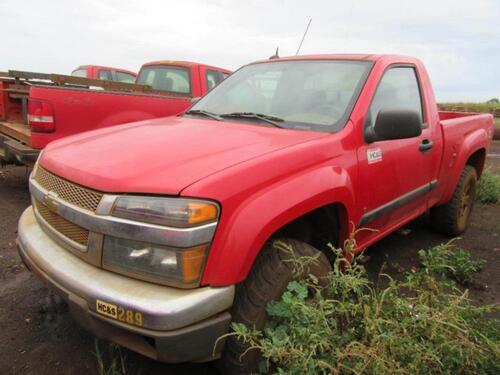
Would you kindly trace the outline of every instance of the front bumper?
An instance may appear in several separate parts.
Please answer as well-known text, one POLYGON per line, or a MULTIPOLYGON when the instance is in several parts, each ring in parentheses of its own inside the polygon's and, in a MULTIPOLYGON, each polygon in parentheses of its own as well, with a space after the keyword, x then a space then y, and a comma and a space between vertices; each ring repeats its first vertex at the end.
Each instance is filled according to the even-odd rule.
POLYGON ((39 156, 40 150, 34 149, 11 138, 4 135, 0 135, 0 160, 7 164, 13 164, 33 166, 39 156))
POLYGON ((72 314, 79 323, 99 337, 111 340, 151 358, 170 363, 211 360, 217 357, 224 343, 222 339, 215 348, 216 339, 228 332, 231 317, 228 311, 234 300, 234 286, 218 288, 205 287, 188 290, 183 290, 154 284, 125 277, 96 267, 86 263, 63 248, 44 232, 36 221, 32 207, 28 207, 21 216, 18 229, 18 249, 21 257, 30 270, 68 302, 72 314), (140 312, 144 318, 142 327, 133 326, 101 315, 96 312, 96 304, 98 300, 132 311, 140 312))

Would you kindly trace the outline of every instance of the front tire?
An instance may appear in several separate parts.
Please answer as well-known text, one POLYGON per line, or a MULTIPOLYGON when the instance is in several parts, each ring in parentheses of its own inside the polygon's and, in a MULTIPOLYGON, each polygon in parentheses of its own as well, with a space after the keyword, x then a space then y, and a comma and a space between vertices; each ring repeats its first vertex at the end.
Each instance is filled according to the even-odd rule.
MULTIPOLYGON (((266 244, 257 258, 246 280, 239 286, 233 308, 233 322, 242 323, 248 327, 263 330, 268 318, 266 308, 268 303, 281 297, 290 281, 294 280, 293 265, 286 260, 291 256, 276 245, 279 240, 287 248, 292 249, 295 257, 317 257, 317 261, 310 265, 306 271, 299 278, 312 274, 320 280, 331 271, 331 266, 326 256, 315 248, 301 241, 285 238, 266 244)), ((233 336, 229 336, 226 342, 224 351, 222 355, 222 367, 225 374, 236 375, 250 374, 255 371, 260 360, 260 353, 256 350, 251 350, 244 354, 248 347, 233 336)))
POLYGON ((431 210, 431 222, 433 227, 440 232, 452 236, 457 236, 464 232, 468 226, 476 195, 477 172, 475 168, 467 164, 462 172, 451 199, 443 205, 436 207, 431 210))

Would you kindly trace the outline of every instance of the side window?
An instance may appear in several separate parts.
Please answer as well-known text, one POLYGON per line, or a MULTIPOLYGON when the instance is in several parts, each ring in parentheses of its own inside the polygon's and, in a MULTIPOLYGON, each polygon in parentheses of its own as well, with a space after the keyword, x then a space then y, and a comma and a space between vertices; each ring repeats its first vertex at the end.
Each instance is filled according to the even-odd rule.
POLYGON ((76 69, 78 70, 74 70, 71 74, 72 76, 81 77, 87 77, 87 70, 85 69, 76 69))
POLYGON ((419 86, 416 74, 415 69, 410 67, 395 67, 386 71, 381 80, 374 97, 368 115, 369 126, 373 126, 375 122, 377 115, 381 109, 409 109, 417 111, 420 115, 421 122, 423 119, 423 110, 419 86))
POLYGON ((135 76, 134 76, 130 74, 118 71, 116 73, 116 77, 118 82, 133 83, 135 82, 135 76))
POLYGON ((190 86, 189 76, 189 72, 185 70, 181 69, 173 69, 165 74, 164 79, 167 84, 163 89, 166 91, 170 91, 176 93, 189 94, 191 89, 190 86), (170 87, 168 86, 168 82, 171 82, 170 87))
POLYGON ((112 74, 110 70, 99 70, 98 78, 102 80, 112 80, 112 74))
POLYGON ((161 66, 146 66, 140 70, 137 80, 137 84, 144 84, 152 86, 154 90, 170 92, 182 94, 190 94, 191 90, 190 79, 190 74, 188 69, 179 67, 161 66))
POLYGON ((220 73, 216 71, 212 70, 206 70, 206 80, 208 91, 209 91, 219 83, 222 81, 222 77, 220 73))

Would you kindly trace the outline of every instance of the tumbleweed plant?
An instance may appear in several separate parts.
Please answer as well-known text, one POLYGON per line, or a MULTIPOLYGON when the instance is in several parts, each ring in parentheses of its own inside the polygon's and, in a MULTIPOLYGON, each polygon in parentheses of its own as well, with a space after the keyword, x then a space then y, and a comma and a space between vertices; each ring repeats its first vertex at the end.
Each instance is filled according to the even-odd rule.
MULTIPOLYGON (((467 290, 463 291, 455 281, 467 284, 472 281, 472 275, 481 265, 473 262, 465 251, 454 247, 453 243, 444 244, 420 253, 422 267, 407 273, 403 280, 397 281, 386 275, 380 275, 388 279, 387 286, 377 290, 368 278, 365 269, 357 258, 348 263, 355 243, 352 237, 343 251, 331 247, 335 258, 331 272, 321 284, 313 277, 290 282, 280 300, 271 302, 268 306, 269 321, 264 331, 257 331, 240 324, 233 324, 234 335, 262 354, 260 373, 297 374, 457 374, 500 374, 500 335, 499 320, 485 317, 499 311, 499 306, 474 306, 467 297, 467 290), (458 253, 459 261, 454 258, 458 253)), ((299 275, 305 265, 315 259, 293 260, 299 275)))

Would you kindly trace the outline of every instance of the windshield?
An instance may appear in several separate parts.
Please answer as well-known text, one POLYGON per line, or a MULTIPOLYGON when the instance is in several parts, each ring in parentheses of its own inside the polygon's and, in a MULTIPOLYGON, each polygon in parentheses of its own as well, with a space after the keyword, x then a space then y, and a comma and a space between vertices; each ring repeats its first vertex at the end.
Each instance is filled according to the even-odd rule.
MULTIPOLYGON (((275 117, 281 120, 281 127, 310 130, 329 131, 338 131, 344 126, 372 64, 366 61, 324 60, 308 61, 292 61, 259 63, 246 66, 227 78, 192 107, 193 111, 203 111, 220 116, 232 114, 231 121, 238 121, 236 114, 256 114, 275 117)), ((239 117, 240 121, 248 121, 248 117, 239 117)))
POLYGON ((151 86, 155 90, 189 95, 191 92, 190 77, 189 70, 185 68, 170 66, 147 66, 142 68, 137 79, 137 84, 143 84, 151 86))

